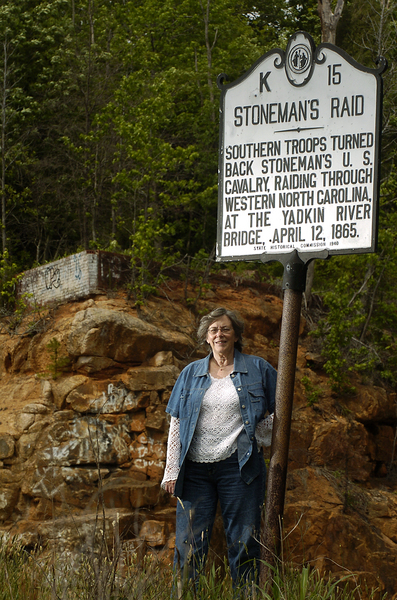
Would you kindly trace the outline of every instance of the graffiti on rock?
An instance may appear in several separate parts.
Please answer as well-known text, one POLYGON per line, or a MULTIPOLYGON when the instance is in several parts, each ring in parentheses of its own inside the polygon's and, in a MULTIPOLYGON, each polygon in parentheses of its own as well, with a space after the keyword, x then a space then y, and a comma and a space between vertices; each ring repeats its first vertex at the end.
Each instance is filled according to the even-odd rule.
POLYGON ((49 290, 53 289, 53 288, 57 289, 60 287, 61 283, 61 276, 60 269, 57 267, 47 267, 45 271, 45 281, 46 289, 49 290))
POLYGON ((75 264, 75 279, 79 280, 79 282, 82 278, 82 270, 80 264, 80 255, 73 255, 73 259, 75 264))

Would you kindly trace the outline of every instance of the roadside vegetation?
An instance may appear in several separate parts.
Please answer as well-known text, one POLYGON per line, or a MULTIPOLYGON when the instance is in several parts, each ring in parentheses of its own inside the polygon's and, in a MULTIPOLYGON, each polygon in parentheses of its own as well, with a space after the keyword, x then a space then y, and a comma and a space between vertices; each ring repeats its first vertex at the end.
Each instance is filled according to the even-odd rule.
POLYGON ((332 25, 336 44, 363 65, 373 68, 379 55, 385 56, 390 66, 384 75, 384 105, 378 254, 354 255, 316 261, 314 279, 305 307, 313 341, 325 359, 325 368, 337 393, 350 392, 349 371, 359 373, 363 380, 393 387, 397 382, 396 314, 397 211, 396 207, 397 93, 395 29, 397 14, 397 2, 347 0, 343 2, 243 0, 154 0, 111 2, 104 0, 5 0, 0 8, 0 87, 1 123, 0 189, 1 199, 0 298, 2 314, 8 316, 14 305, 17 325, 25 303, 14 301, 19 272, 87 248, 126 253, 131 259, 131 279, 128 294, 138 306, 154 293, 177 266, 180 278, 195 285, 196 291, 185 299, 194 311, 198 296, 209 283, 209 274, 226 268, 238 274, 254 268, 257 280, 279 282, 280 265, 215 263, 219 105, 218 75, 226 72, 231 82, 245 72, 264 53, 276 47, 285 48, 290 35, 299 29, 309 32, 316 44, 331 39, 325 22, 327 5, 341 16, 332 25))
MULTIPOLYGON (((237 279, 248 276, 281 289, 282 266, 251 263, 220 264, 215 261, 219 111, 218 75, 226 72, 231 81, 239 77, 264 53, 276 47, 285 48, 290 35, 298 30, 307 30, 318 46, 323 36, 318 12, 319 0, 149 0, 113 2, 106 0, 3 0, 0 7, 0 209, 1 235, 0 258, 0 326, 16 333, 28 307, 16 292, 20 272, 83 250, 103 250, 126 254, 131 260, 131 279, 126 293, 138 308, 174 275, 185 283, 185 301, 194 313, 200 295, 211 287, 211 274, 227 270, 237 279)), ((320 354, 335 394, 354 394, 351 374, 368 383, 393 388, 397 386, 397 101, 396 44, 397 0, 345 0, 336 35, 336 44, 363 65, 373 68, 379 55, 385 56, 390 66, 384 75, 384 99, 378 252, 372 255, 352 255, 316 261, 313 284, 303 309, 314 349, 320 354)), ((171 570, 165 572, 155 555, 141 562, 119 551, 81 556, 60 556, 47 549, 25 549, 15 540, 0 547, 0 600, 33 599, 141 599, 170 598, 171 570)), ((369 597, 372 593, 356 588, 352 577, 336 581, 322 579, 305 564, 298 570, 290 568, 275 574, 273 587, 257 597, 284 599, 369 597)), ((185 589, 182 597, 220 600, 233 597, 230 581, 214 567, 200 583, 200 590, 185 589)), ((53 379, 65 368, 55 339, 50 348, 53 379)), ((307 380, 302 381, 311 406, 319 401, 319 391, 307 380)), ((32 334, 43 326, 45 316, 37 312, 29 326, 32 334)))
MULTIPOLYGON (((155 554, 148 555, 138 562, 136 554, 126 552, 121 549, 102 552, 97 548, 95 552, 82 555, 45 551, 41 548, 28 550, 15 540, 10 543, 2 542, 0 549, 0 600, 169 600, 172 587, 172 571, 170 567, 166 568, 155 554)), ((317 571, 306 565, 299 569, 285 566, 274 574, 273 581, 267 590, 252 588, 250 597, 259 600, 352 600, 356 598, 379 598, 375 590, 362 590, 355 582, 353 576, 348 574, 340 578, 321 578, 317 571)), ((196 588, 188 584, 180 587, 180 598, 186 600, 229 600, 247 597, 246 590, 233 590, 230 577, 224 568, 208 565, 206 575, 201 577, 196 588)))

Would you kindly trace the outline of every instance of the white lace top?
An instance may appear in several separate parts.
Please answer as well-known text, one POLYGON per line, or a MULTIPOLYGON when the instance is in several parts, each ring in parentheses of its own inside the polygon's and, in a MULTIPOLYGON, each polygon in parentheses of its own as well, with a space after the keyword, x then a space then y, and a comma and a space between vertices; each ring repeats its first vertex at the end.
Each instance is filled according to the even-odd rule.
MULTIPOLYGON (((244 426, 240 412, 238 395, 230 376, 220 379, 211 377, 211 385, 204 395, 194 435, 187 455, 189 459, 198 462, 217 462, 225 459, 232 455, 237 448, 237 439, 244 426)), ((177 479, 179 472, 180 448, 179 419, 171 417, 168 441, 166 466, 162 486, 166 483, 177 479)), ((270 446, 273 422, 273 413, 261 421, 256 427, 255 436, 259 445, 270 446)))
POLYGON ((187 456, 191 460, 197 462, 217 462, 230 457, 237 448, 237 438, 243 427, 243 423, 239 408, 239 398, 230 376, 218 379, 211 376, 211 385, 204 395, 196 427, 187 456))

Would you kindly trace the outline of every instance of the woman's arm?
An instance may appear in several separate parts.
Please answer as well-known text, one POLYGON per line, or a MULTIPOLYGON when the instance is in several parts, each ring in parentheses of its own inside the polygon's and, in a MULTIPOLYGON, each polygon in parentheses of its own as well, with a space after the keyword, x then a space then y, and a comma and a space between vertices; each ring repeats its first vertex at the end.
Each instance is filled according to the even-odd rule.
POLYGON ((256 439, 259 446, 264 446, 268 447, 271 446, 272 436, 273 423, 274 419, 274 413, 272 413, 259 422, 256 427, 255 434, 256 439))
POLYGON ((180 422, 179 418, 171 417, 171 420, 168 438, 167 450, 166 465, 161 487, 166 491, 172 494, 174 493, 175 485, 179 472, 180 453, 181 449, 180 438, 180 422))

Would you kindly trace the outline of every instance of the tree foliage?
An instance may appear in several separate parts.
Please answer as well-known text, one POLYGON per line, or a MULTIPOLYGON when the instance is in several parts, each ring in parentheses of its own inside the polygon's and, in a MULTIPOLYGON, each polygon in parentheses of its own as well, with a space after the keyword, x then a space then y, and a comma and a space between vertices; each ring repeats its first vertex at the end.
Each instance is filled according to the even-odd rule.
MULTIPOLYGON (((317 0, 302 3, 295 0, 162 0, 2 0, 0 10, 1 210, 3 260, 22 270, 84 248, 111 249, 131 253, 134 277, 130 289, 139 303, 168 265, 185 259, 187 266, 212 255, 216 236, 219 91, 215 80, 222 71, 234 80, 265 52, 275 47, 284 47, 294 30, 307 30, 318 45, 322 39, 317 0), (158 264, 158 274, 153 274, 153 264, 158 264)), ((317 264, 313 290, 324 297, 327 309, 317 333, 323 341, 329 372, 338 384, 347 368, 356 368, 395 383, 395 276, 397 215, 396 126, 397 87, 395 45, 397 2, 345 0, 337 31, 336 43, 363 64, 373 67, 378 54, 385 55, 390 65, 385 77, 384 121, 379 253, 373 256, 341 257, 317 264)))
POLYGON ((397 383, 396 368, 397 352, 396 308, 397 294, 395 274, 397 232, 396 195, 396 140, 395 127, 396 109, 395 34, 397 11, 397 2, 376 1, 366 4, 354 0, 346 3, 337 36, 337 43, 364 65, 374 68, 378 56, 385 56, 390 66, 384 76, 384 98, 378 253, 371 255, 342 256, 326 262, 317 261, 315 289, 323 297, 327 311, 315 333, 322 339, 326 365, 336 390, 340 391, 349 389, 348 370, 361 373, 364 378, 377 382, 386 381, 393 385, 397 383))

